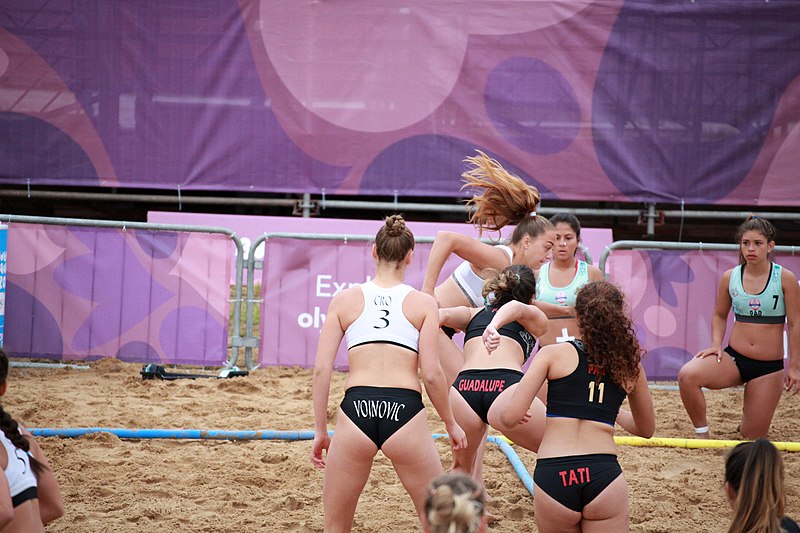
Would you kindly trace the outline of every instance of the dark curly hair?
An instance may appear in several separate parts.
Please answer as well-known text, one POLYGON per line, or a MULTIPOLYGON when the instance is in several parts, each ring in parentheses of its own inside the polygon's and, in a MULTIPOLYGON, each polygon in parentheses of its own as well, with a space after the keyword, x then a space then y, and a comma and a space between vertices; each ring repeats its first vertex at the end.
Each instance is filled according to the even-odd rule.
POLYGON ((535 295, 536 287, 536 279, 534 271, 528 266, 519 264, 509 266, 498 274, 484 282, 482 293, 485 299, 493 294, 493 299, 487 303, 496 309, 514 300, 529 304, 535 295))
MULTIPOLYGON (((18 423, 0 405, 0 428, 8 440, 17 448, 27 453, 30 451, 30 443, 27 437, 20 432, 18 423)), ((0 347, 0 385, 5 383, 7 379, 9 368, 9 362, 8 357, 4 349, 0 347)), ((31 467, 37 477, 46 467, 31 455, 29 455, 31 467)))
POLYGON ((585 345, 589 362, 602 367, 613 382, 623 388, 627 388, 631 382, 637 379, 639 374, 639 364, 645 352, 640 346, 634 330, 633 323, 628 315, 623 293, 617 286, 603 280, 588 283, 579 289, 576 295, 575 308, 582 340, 585 345))
POLYGON ((406 256, 409 251, 414 249, 415 243, 414 237, 412 233, 406 225, 405 221, 401 215, 397 214, 388 217, 384 220, 384 224, 378 232, 375 239, 376 251, 379 260, 394 263, 402 261, 406 256))

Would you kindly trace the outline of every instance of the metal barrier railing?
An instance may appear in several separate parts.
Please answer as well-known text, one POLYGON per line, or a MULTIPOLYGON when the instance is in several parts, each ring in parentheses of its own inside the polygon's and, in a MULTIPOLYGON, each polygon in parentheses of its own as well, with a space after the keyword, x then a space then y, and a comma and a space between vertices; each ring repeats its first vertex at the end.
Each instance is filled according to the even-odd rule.
MULTIPOLYGON (((375 240, 373 235, 321 234, 276 232, 263 234, 251 244, 249 256, 244 258, 244 247, 240 237, 232 230, 223 227, 119 221, 0 214, 0 222, 70 226, 149 230, 154 231, 169 231, 224 234, 230 237, 236 248, 236 268, 234 286, 233 310, 231 344, 231 355, 225 365, 229 367, 236 366, 239 355, 239 348, 245 348, 245 364, 248 369, 255 369, 252 358, 254 348, 258 348, 260 339, 253 331, 254 306, 260 304, 261 300, 254 294, 255 271, 257 267, 255 253, 258 247, 270 238, 292 238, 310 240, 333 240, 369 242, 375 240), (241 335, 242 304, 244 305, 245 321, 245 335, 241 335), (247 289, 244 295, 244 273, 247 269, 247 289)), ((592 258, 588 250, 580 243, 579 248, 582 252, 587 263, 592 264, 592 258)), ((415 243, 432 243, 435 237, 415 237, 415 243)), ((495 244, 499 241, 483 238, 483 242, 495 244)))
MULTIPOLYGON (((259 246, 271 238, 288 238, 306 240, 340 240, 346 243, 349 241, 370 242, 375 239, 375 235, 355 235, 296 233, 277 232, 273 233, 265 233, 252 242, 250 248, 251 252, 247 260, 247 289, 245 301, 245 346, 245 365, 248 370, 258 367, 252 361, 253 348, 257 347, 260 339, 253 334, 253 325, 254 305, 260 304, 261 300, 255 297, 254 292, 255 272, 256 268, 255 251, 259 246)), ((415 243, 432 243, 435 237, 415 237, 415 243)))
MULTIPOLYGON (((254 296, 256 267, 255 251, 270 238, 289 238, 305 240, 340 240, 346 243, 347 241, 370 242, 375 239, 375 235, 358 235, 324 234, 275 232, 276 233, 264 233, 252 242, 250 246, 250 253, 246 261, 247 279, 247 290, 245 300, 245 333, 241 344, 245 349, 245 367, 251 370, 259 366, 253 364, 253 348, 258 347, 260 339, 254 333, 253 328, 254 306, 261 303, 261 299, 254 296)), ((583 254, 587 263, 592 264, 592 259, 588 249, 579 243, 579 247, 583 254)), ((432 243, 435 237, 415 237, 415 243, 432 243)), ((498 241, 483 238, 483 242, 494 244, 498 241)), ((229 364, 234 366, 236 362, 234 358, 229 364)))
POLYGON ((138 222, 116 221, 85 219, 47 217, 0 214, 0 222, 69 226, 92 227, 157 231, 187 232, 223 234, 228 236, 233 241, 237 251, 236 270, 234 305, 233 311, 234 333, 231 338, 232 354, 226 365, 233 366, 237 360, 239 347, 243 345, 241 337, 239 324, 241 320, 242 288, 244 262, 243 255, 243 245, 241 240, 234 231, 224 227, 184 225, 178 224, 161 224, 138 222))
MULTIPOLYGON (((617 241, 606 247, 600 259, 598 266, 603 275, 607 277, 606 264, 609 257, 614 250, 625 249, 643 249, 666 250, 705 251, 739 251, 740 247, 736 244, 711 243, 695 242, 644 241, 626 240, 617 241)), ((774 253, 789 253, 793 255, 800 252, 800 248, 795 246, 775 246, 774 253)))

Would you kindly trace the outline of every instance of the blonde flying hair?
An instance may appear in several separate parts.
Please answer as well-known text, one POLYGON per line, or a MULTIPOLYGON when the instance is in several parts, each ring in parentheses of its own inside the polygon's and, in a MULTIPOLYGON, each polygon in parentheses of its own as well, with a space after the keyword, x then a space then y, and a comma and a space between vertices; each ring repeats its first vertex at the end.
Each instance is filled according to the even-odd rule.
POLYGON ((485 495, 482 488, 470 477, 461 473, 451 472, 440 475, 431 483, 425 503, 425 515, 430 526, 431 533, 473 533, 479 530, 484 515, 485 495))
POLYGON ((507 225, 517 225, 511 237, 511 243, 517 243, 526 235, 536 237, 545 231, 554 229, 552 223, 536 213, 541 198, 537 188, 526 183, 520 178, 511 174, 496 160, 491 158, 481 151, 476 149, 478 155, 466 157, 464 161, 471 167, 461 175, 464 181, 462 188, 473 192, 473 197, 467 201, 467 206, 475 208, 468 220, 479 230, 480 235, 485 231, 498 231, 507 225))

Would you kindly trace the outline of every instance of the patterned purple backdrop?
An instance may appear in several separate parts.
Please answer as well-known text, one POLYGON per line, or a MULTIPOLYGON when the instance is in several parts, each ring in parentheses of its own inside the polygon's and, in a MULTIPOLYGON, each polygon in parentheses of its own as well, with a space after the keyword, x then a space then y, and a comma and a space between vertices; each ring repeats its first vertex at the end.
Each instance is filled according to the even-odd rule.
MULTIPOLYGON (((638 251, 616 250, 610 257, 606 266, 610 280, 620 285, 626 294, 640 341, 648 353, 643 363, 650 380, 675 380, 679 369, 693 354, 711 344, 711 320, 719 280, 723 272, 737 263, 737 253, 725 252, 638 251)), ((313 366, 320 328, 325 319, 327 306, 335 293, 351 285, 369 279, 374 270, 370 244, 361 242, 301 241, 290 239, 270 239, 267 246, 266 263, 262 281, 260 363, 268 365, 288 365, 313 366)), ((416 287, 420 286, 430 245, 420 244, 416 248, 414 261, 407 271, 407 282, 416 287)), ((777 260, 795 273, 800 272, 800 256, 778 255, 777 260)), ((337 368, 347 368, 347 353, 342 342, 336 360, 337 368)), ((443 270, 443 277, 451 272, 459 262, 452 258, 443 270)))
POLYGON ((230 303, 229 298, 230 258, 233 254, 233 243, 226 235, 15 224, 9 226, 5 348, 16 356, 62 359, 93 359, 101 357, 115 357, 124 361, 219 365, 226 361, 230 303))
MULTIPOLYGON (((371 243, 354 241, 318 240, 305 240, 290 238, 270 238, 267 242, 261 284, 259 363, 267 365, 288 365, 313 366, 320 329, 329 303, 336 293, 352 284, 361 283, 373 276, 375 265, 371 253, 371 243)), ((302 232, 322 233, 374 235, 381 223, 343 219, 305 219, 302 232)), ((409 227, 416 237, 434 237, 438 230, 454 231, 477 237, 476 229, 468 224, 410 222, 409 227)), ((582 244, 596 260, 612 241, 611 229, 582 228, 582 244)), ((421 287, 431 243, 419 243, 415 246, 413 262, 406 271, 406 283, 417 288, 421 287)), ((439 282, 447 278, 462 260, 452 254, 439 275, 439 282)), ((340 368, 348 368, 346 345, 341 343, 335 363, 340 368)), ((511 232, 508 226, 494 238, 508 237, 511 232)), ((236 230, 244 235, 248 234, 245 225, 236 230)), ((264 217, 251 217, 252 224, 264 217)))
POLYGON ((543 191, 545 198, 735 204, 800 205, 795 172, 800 163, 800 87, 800 11, 792 1, 582 0, 483 1, 441 0, 319 2, 302 0, 119 0, 112 2, 76 2, 72 0, 5 0, 0 8, 0 183, 45 186, 147 187, 175 189, 458 196, 463 157, 481 147, 543 191))

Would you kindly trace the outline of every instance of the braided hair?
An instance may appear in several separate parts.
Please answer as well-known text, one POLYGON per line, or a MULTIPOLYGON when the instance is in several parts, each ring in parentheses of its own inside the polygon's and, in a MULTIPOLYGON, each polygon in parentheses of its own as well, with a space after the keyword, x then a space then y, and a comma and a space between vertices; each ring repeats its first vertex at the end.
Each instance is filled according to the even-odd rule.
MULTIPOLYGON (((30 454, 30 443, 27 436, 23 435, 20 431, 17 421, 0 406, 0 429, 9 441, 17 448, 29 454, 29 459, 33 472, 37 476, 46 468, 43 464, 30 454)), ((9 362, 8 357, 4 349, 0 347, 0 385, 5 384, 7 379, 9 368, 9 362)))
POLYGON ((488 305, 497 310, 507 303, 515 300, 526 304, 530 303, 535 295, 536 287, 536 279, 534 271, 529 266, 517 264, 509 266, 493 277, 484 282, 482 293, 488 305))

